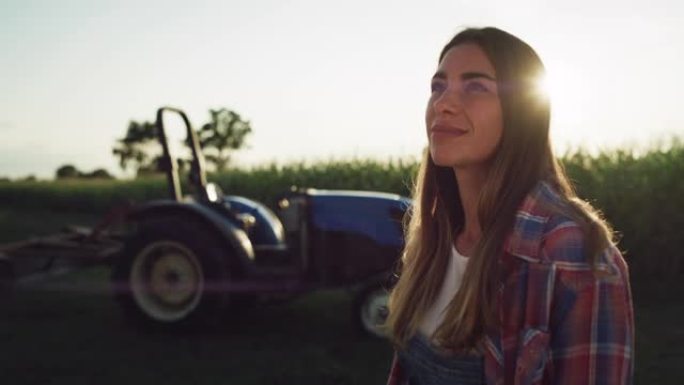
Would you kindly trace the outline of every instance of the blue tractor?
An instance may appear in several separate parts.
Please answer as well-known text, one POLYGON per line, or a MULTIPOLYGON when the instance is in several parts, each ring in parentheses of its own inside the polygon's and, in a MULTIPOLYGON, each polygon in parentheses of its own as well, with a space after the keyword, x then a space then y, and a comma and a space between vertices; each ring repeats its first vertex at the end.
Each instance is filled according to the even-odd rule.
POLYGON ((181 110, 165 107, 157 111, 156 123, 159 140, 163 149, 162 163, 167 175, 170 198, 146 203, 135 207, 126 216, 131 230, 118 257, 113 259, 112 279, 116 297, 128 317, 147 326, 175 329, 198 325, 226 313, 237 313, 246 305, 268 298, 288 299, 314 290, 326 288, 351 288, 355 294, 353 320, 359 330, 373 336, 383 336, 380 326, 386 315, 387 293, 386 289, 403 247, 402 219, 411 202, 408 198, 393 194, 376 192, 294 189, 282 194, 270 207, 246 197, 223 195, 218 187, 206 180, 203 156, 196 136, 187 117, 181 110), (194 193, 185 197, 181 192, 177 163, 170 153, 162 116, 173 113, 180 115, 187 131, 187 141, 192 153, 189 181, 194 193))

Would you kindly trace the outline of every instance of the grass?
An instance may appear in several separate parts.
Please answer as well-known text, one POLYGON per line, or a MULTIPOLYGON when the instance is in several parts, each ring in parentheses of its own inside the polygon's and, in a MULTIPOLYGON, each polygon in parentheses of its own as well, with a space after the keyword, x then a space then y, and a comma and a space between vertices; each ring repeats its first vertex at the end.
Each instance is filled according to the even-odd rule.
POLYGON ((684 362, 684 304, 682 296, 684 292, 684 282, 662 284, 654 281, 636 282, 633 287, 635 307, 636 345, 636 361, 635 384, 681 384, 681 375, 684 362))
POLYGON ((99 221, 100 217, 94 214, 86 213, 79 211, 47 211, 41 208, 25 209, 26 208, 19 209, 8 207, 0 207, 0 243, 19 241, 26 238, 60 232, 64 228, 71 225, 86 226, 93 226, 99 221))
POLYGON ((0 321, 0 337, 3 353, 0 377, 7 384, 280 384, 356 384, 385 383, 392 352, 387 342, 358 336, 350 321, 350 295, 343 291, 323 291, 303 297, 291 303, 258 307, 242 314, 233 315, 216 329, 210 332, 184 335, 145 334, 125 323, 106 289, 107 271, 104 267, 56 278, 17 290, 13 298, 4 307, 4 314, 0 321))
MULTIPOLYGON (((182 335, 145 333, 126 323, 109 294, 107 268, 95 268, 19 287, 3 305, 3 316, 0 320, 0 376, 5 384, 38 384, 242 384, 246 385, 287 384, 381 384, 385 382, 392 352, 387 342, 358 336, 350 321, 351 296, 346 291, 319 291, 288 303, 257 307, 241 314, 233 314, 214 330, 182 335)), ((636 286, 636 384, 676 385, 681 383, 681 366, 684 362, 684 309, 681 305, 681 298, 672 287, 636 286)), ((681 294, 684 285, 677 288, 681 294)))

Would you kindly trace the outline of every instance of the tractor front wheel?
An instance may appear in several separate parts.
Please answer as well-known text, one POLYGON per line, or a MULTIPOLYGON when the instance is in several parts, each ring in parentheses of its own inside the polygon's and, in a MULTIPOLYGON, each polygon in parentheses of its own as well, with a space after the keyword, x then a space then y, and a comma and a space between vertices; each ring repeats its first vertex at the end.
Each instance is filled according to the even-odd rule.
POLYGON ((227 301, 226 291, 221 289, 230 281, 227 260, 217 240, 207 234, 211 233, 200 224, 171 218, 148 222, 142 225, 139 230, 127 243, 122 256, 115 264, 112 275, 116 296, 127 316, 146 325, 167 328, 179 328, 200 323, 204 324, 214 318, 227 301))

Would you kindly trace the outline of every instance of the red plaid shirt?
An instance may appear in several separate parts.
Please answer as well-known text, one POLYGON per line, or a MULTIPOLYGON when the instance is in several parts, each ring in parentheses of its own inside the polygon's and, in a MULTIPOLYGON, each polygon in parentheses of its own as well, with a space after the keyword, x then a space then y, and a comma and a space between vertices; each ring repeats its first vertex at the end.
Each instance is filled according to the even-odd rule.
MULTIPOLYGON (((547 183, 541 182, 526 198, 517 213, 514 228, 504 247, 500 260, 507 272, 498 292, 500 328, 485 337, 484 366, 486 384, 491 385, 563 384, 567 385, 632 384, 634 344, 633 310, 627 265, 616 247, 612 246, 606 249, 599 260, 599 268, 609 273, 606 277, 597 277, 584 256, 583 234, 577 224, 568 218, 551 211, 547 202, 557 202, 561 198, 547 183)), ((387 385, 405 385, 408 381, 395 353, 387 385)))

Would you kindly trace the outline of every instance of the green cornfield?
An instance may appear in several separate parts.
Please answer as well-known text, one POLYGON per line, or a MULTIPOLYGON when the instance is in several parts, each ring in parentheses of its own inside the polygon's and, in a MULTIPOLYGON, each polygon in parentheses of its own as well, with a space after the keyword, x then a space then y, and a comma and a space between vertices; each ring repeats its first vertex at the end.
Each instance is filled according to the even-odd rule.
MULTIPOLYGON (((684 175, 684 144, 676 139, 664 148, 655 148, 641 152, 630 150, 612 150, 593 154, 580 150, 564 155, 561 159, 580 196, 602 211, 618 235, 619 243, 631 267, 633 277, 675 279, 684 273, 684 175)), ((277 196, 295 186, 328 189, 343 189, 383 191, 409 196, 418 161, 414 159, 397 159, 385 162, 365 159, 313 163, 270 164, 247 169, 234 169, 218 174, 209 174, 209 180, 220 186, 226 194, 246 196, 272 206, 277 196)), ((102 215, 111 207, 124 202, 141 202, 167 196, 166 181, 162 176, 135 180, 93 181, 86 180, 31 182, 0 182, 0 206, 10 207, 14 210, 26 209, 65 212, 76 212, 102 215)))

